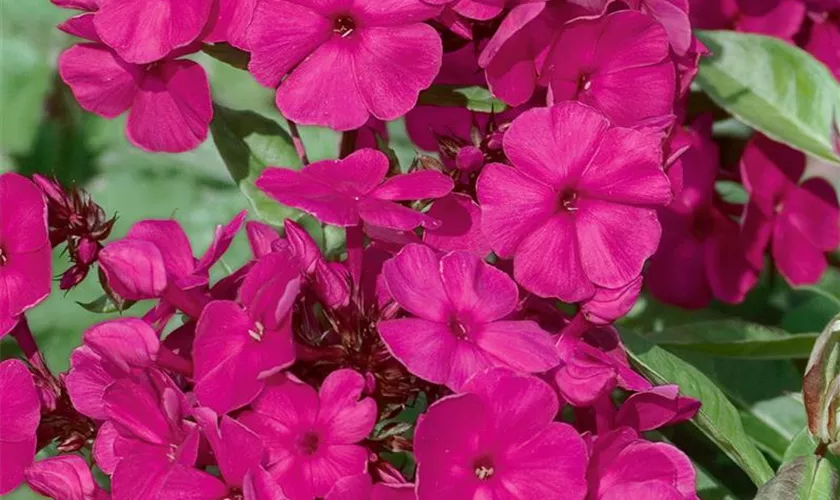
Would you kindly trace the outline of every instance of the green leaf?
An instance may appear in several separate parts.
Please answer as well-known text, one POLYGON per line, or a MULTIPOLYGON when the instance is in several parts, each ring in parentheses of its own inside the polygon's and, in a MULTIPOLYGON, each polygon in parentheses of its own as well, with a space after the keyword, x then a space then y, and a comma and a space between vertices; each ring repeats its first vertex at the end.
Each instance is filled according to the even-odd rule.
POLYGON ((835 153, 833 135, 835 114, 840 106, 840 87, 826 67, 806 52, 784 41, 772 37, 728 31, 697 31, 696 35, 713 53, 702 59, 696 82, 717 104, 742 121, 777 141, 825 160, 840 164, 840 157, 835 153))
POLYGON ((126 301, 121 307, 112 300, 107 294, 103 294, 98 298, 90 302, 77 302, 81 307, 90 312, 101 314, 109 314, 120 313, 127 310, 135 304, 135 301, 126 301))
POLYGON ((238 111, 216 104, 214 108, 214 118, 210 127, 214 142, 231 175, 253 207, 258 218, 270 224, 280 226, 286 218, 298 218, 302 214, 294 209, 284 206, 273 200, 255 186, 256 180, 267 166, 274 166, 299 169, 301 165, 289 134, 277 123, 251 111, 238 111))
POLYGON ((830 462, 817 456, 800 457, 782 467, 776 476, 760 488, 754 500, 837 500, 837 489, 840 484, 840 477, 830 462))
POLYGON ((659 332, 644 335, 647 339, 665 347, 677 347, 681 349, 711 354, 717 356, 757 359, 807 359, 819 334, 806 334, 792 335, 782 330, 740 320, 739 319, 696 322, 672 327, 659 332))
POLYGON ((498 113, 506 109, 506 105, 492 95, 488 89, 479 86, 463 87, 452 85, 435 85, 419 93, 418 105, 440 106, 447 107, 464 107, 472 111, 487 113, 493 112, 498 113))
POLYGON ((624 330, 622 336, 633 364, 650 380, 657 384, 678 384, 682 393, 702 401, 703 405, 692 422, 705 434, 749 476, 756 485, 762 485, 773 476, 773 470, 745 432, 737 410, 711 380, 693 366, 667 351, 632 332, 624 330))
POLYGON ((217 60, 227 64, 238 69, 247 70, 250 59, 250 54, 234 47, 226 43, 219 43, 215 44, 204 44, 201 50, 205 53, 217 60))
POLYGON ((696 472, 697 494, 703 500, 736 500, 737 498, 731 491, 716 478, 698 464, 694 463, 696 472))

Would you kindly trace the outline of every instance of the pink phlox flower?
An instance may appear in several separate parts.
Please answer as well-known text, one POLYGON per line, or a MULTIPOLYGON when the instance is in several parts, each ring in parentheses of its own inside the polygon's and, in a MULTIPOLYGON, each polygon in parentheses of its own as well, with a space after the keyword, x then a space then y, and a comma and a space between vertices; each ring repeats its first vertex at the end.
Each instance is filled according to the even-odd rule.
POLYGON ((100 323, 89 328, 84 334, 84 344, 73 351, 70 359, 71 367, 65 378, 65 385, 73 405, 80 413, 97 420, 107 420, 107 413, 103 397, 107 388, 118 379, 142 376, 146 369, 152 367, 157 359, 160 348, 158 336, 151 326, 142 320, 134 318, 121 318, 100 323))
POLYGON ((639 10, 657 20, 664 28, 668 34, 671 47, 677 55, 684 55, 690 48, 693 39, 689 14, 689 0, 631 0, 627 3, 632 9, 639 10))
POLYGON ((111 497, 106 491, 99 487, 92 476, 90 467, 82 457, 77 455, 61 455, 37 461, 25 471, 27 485, 43 496, 57 500, 106 500, 111 497))
POLYGON ((176 50, 187 46, 198 40, 210 18, 214 5, 214 0, 164 0, 151 3, 144 0, 98 0, 98 6, 93 19, 93 24, 100 39, 118 54, 121 59, 130 63, 141 65, 148 64, 161 60, 176 50))
POLYGON ((521 105, 530 100, 538 86, 545 86, 541 79, 544 64, 552 43, 563 25, 570 20, 580 17, 600 14, 605 7, 604 2, 596 0, 595 2, 525 2, 512 8, 480 55, 478 63, 485 71, 487 81, 494 95, 513 107, 521 105))
POLYGON ((4 409, 0 414, 0 461, 4 465, 0 469, 0 494, 5 495, 19 486, 23 480, 25 469, 32 464, 36 453, 37 433, 41 415, 41 406, 39 396, 31 373, 24 363, 14 358, 0 362, 0 400, 4 409))
POLYGON ((617 288, 606 288, 596 287, 595 295, 581 304, 581 310, 585 317, 590 323, 604 325, 612 323, 627 314, 634 306, 640 294, 643 280, 641 275, 625 285, 617 288))
POLYGON ((738 31, 768 35, 788 40, 792 40, 799 30, 804 20, 806 12, 805 3, 801 0, 690 0, 690 16, 694 29, 729 29, 738 31))
POLYGON ((433 248, 443 251, 454 251, 459 250, 471 252, 482 258, 490 252, 490 246, 481 229, 481 210, 477 203, 468 195, 460 193, 453 193, 434 202, 428 212, 429 216, 440 221, 440 226, 433 228, 426 228, 423 235, 423 242, 433 248))
POLYGON ((472 498, 507 498, 519 500, 541 499, 552 500, 583 500, 586 495, 586 479, 587 456, 584 441, 572 427, 564 423, 553 422, 560 407, 555 393, 546 383, 535 377, 516 374, 505 369, 496 368, 474 376, 463 388, 463 393, 446 397, 436 402, 419 419, 415 433, 414 448, 417 464, 417 491, 419 500, 458 500, 472 498))
POLYGON ((486 166, 478 179, 477 192, 482 212, 481 227, 495 253, 503 259, 513 259, 514 277, 526 289, 541 297, 555 297, 567 302, 578 302, 592 298, 598 287, 612 289, 625 286, 640 275, 645 261, 654 253, 659 243, 661 232, 655 209, 668 204, 672 197, 669 180, 662 169, 662 135, 613 126, 605 116, 593 108, 574 102, 565 102, 553 107, 532 109, 515 120, 504 136, 504 150, 513 166, 494 163, 486 166))
POLYGON ((194 149, 206 139, 213 114, 209 83, 204 69, 197 63, 178 58, 200 49, 199 45, 189 46, 177 50, 165 58, 142 64, 134 64, 126 61, 103 42, 94 27, 96 14, 90 13, 72 18, 59 27, 63 30, 92 42, 78 44, 66 49, 59 57, 59 73, 62 79, 71 89, 76 99, 85 110, 106 118, 114 118, 128 111, 126 134, 130 142, 141 149, 156 152, 181 152, 194 149))
POLYGON ((337 481, 326 496, 324 500, 416 500, 415 485, 411 484, 379 483, 374 484, 369 474, 360 474, 355 476, 348 476, 337 481))
POLYGON ((556 345, 562 362, 554 374, 554 381, 562 398, 578 408, 593 405, 595 401, 619 387, 635 391, 643 391, 651 388, 651 384, 631 369, 624 350, 616 331, 613 327, 591 325, 578 316, 562 331, 556 345))
POLYGON ((52 3, 57 6, 62 8, 78 10, 86 12, 94 11, 98 9, 100 0, 51 0, 52 3))
POLYGON ((427 227, 436 225, 435 219, 402 205, 396 202, 444 197, 454 188, 451 179, 438 172, 428 171, 418 171, 386 178, 390 164, 383 152, 371 149, 361 149, 342 160, 326 160, 310 164, 299 171, 283 168, 270 168, 265 170, 257 181, 257 186, 280 203, 305 211, 323 222, 339 226, 355 226, 363 222, 375 226, 398 230, 409 230, 421 226, 427 227))
POLYGON ((209 33, 202 37, 203 41, 209 43, 225 42, 242 50, 248 50, 247 41, 247 33, 254 15, 258 0, 217 0, 218 6, 211 12, 211 16, 209 33))
POLYGON ((525 2, 522 0, 422 0, 430 5, 446 5, 459 15, 472 20, 487 21, 496 17, 502 13, 504 9, 509 8, 525 2))
POLYGON ((319 391, 290 376, 279 374, 269 380, 265 389, 252 404, 253 410, 243 414, 239 420, 259 435, 266 447, 268 455, 268 471, 291 500, 312 500, 326 495, 337 481, 345 477, 366 473, 368 451, 358 443, 372 431, 377 417, 377 407, 373 399, 361 397, 365 383, 364 377, 355 371, 342 369, 333 372, 325 379, 319 391))
POLYGON ((834 250, 840 243, 840 209, 835 188, 825 179, 813 177, 802 181, 806 163, 805 155, 762 136, 756 136, 749 142, 741 160, 740 168, 744 185, 750 197, 744 217, 743 230, 746 239, 748 259, 758 271, 763 267, 763 254, 769 245, 775 263, 780 273, 794 286, 818 282, 827 266, 826 253, 834 250))
POLYGON ((4 336, 14 328, 23 313, 40 303, 49 295, 51 288, 51 248, 47 224, 47 205, 43 195, 36 185, 26 178, 15 173, 0 174, 0 208, 3 214, 0 218, 0 337, 4 336))
POLYGON ((264 387, 266 378, 293 363, 295 355, 291 326, 291 309, 300 289, 300 273, 292 260, 284 253, 272 253, 260 259, 248 273, 239 291, 238 301, 213 301, 203 311, 197 325, 193 351, 195 386, 194 391, 199 402, 219 413, 225 413, 244 406, 253 401, 264 387))
POLYGON ((590 450, 590 463, 588 477, 590 493, 588 498, 592 500, 622 500, 630 498, 655 498, 665 500, 696 500, 695 471, 689 458, 674 446, 666 443, 655 443, 639 438, 635 430, 628 428, 620 428, 614 431, 597 436, 590 450))
POLYGON ((326 126, 338 130, 359 129, 372 116, 382 120, 393 120, 405 114, 415 105, 420 91, 431 84, 441 66, 442 44, 439 34, 423 21, 433 18, 441 9, 418 0, 331 0, 303 3, 284 0, 263 0, 258 3, 248 34, 248 45, 251 51, 249 70, 260 83, 269 87, 277 87, 276 104, 285 117, 302 124, 326 126))
POLYGON ((720 166, 718 147, 711 137, 711 120, 703 118, 694 123, 693 129, 684 131, 693 146, 679 158, 669 169, 668 175, 675 187, 675 198, 669 206, 658 211, 663 228, 662 244, 652 259, 646 277, 647 286, 653 295, 664 302, 688 308, 700 308, 708 304, 713 297, 728 303, 740 303, 758 280, 758 275, 746 258, 746 249, 742 242, 739 224, 718 206, 715 183, 720 166), (680 273, 681 279, 673 279, 676 272, 680 273))
POLYGON ((701 407, 701 402, 696 399, 679 395, 679 387, 675 385, 655 386, 647 391, 634 393, 621 406, 615 418, 615 427, 629 427, 640 433, 649 431, 687 421, 694 417, 701 407))
POLYGON ((458 251, 440 256, 428 247, 416 244, 407 246, 383 266, 384 279, 391 296, 411 317, 381 321, 377 326, 383 341, 394 356, 412 373, 428 381, 445 385, 456 391, 474 374, 495 366, 503 366, 530 373, 545 372, 558 364, 559 359, 552 345, 551 337, 533 321, 505 320, 516 309, 519 299, 517 286, 508 275, 484 262, 473 253, 458 251))
POLYGON ((593 19, 580 19, 566 25, 555 41, 543 72, 549 84, 549 104, 566 100, 576 100, 600 110, 616 125, 631 127, 652 119, 672 114, 676 97, 676 70, 670 55, 670 46, 667 32, 656 20, 642 13, 630 11, 621 11, 593 19))
POLYGON ((228 225, 217 227, 213 240, 201 259, 194 258, 189 240, 178 222, 174 220, 147 220, 136 223, 123 239, 108 244, 100 253, 100 265, 114 293, 125 299, 136 300, 163 298, 162 302, 151 314, 157 318, 170 316, 176 307, 196 319, 209 299, 207 293, 210 268, 223 256, 244 222, 246 212, 241 212, 228 225))
POLYGON ((833 3, 829 0, 822 8, 823 12, 809 15, 813 23, 809 29, 807 41, 803 47, 816 58, 825 64, 833 73, 836 79, 840 80, 840 54, 837 49, 840 44, 840 2, 833 3))

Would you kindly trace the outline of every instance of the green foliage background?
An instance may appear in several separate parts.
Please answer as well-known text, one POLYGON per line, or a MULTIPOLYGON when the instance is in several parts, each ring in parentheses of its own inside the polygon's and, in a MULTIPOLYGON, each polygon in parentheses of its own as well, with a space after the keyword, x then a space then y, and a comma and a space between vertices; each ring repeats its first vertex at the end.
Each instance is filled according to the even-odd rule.
MULTIPOLYGON (((61 50, 73 41, 53 27, 73 13, 55 7, 46 0, 0 0, 0 170, 54 175, 66 183, 76 182, 86 187, 108 213, 120 216, 112 237, 120 237, 137 219, 174 217, 181 222, 199 255, 212 238, 213 228, 249 206, 234 182, 210 139, 194 152, 177 155, 151 154, 134 149, 123 136, 124 118, 110 121, 82 112, 55 73, 55 62, 61 50)), ((815 334, 840 310, 840 275, 834 267, 819 285, 795 290, 769 272, 744 304, 734 307, 717 304, 703 311, 685 312, 643 297, 621 327, 641 334, 632 345, 659 344, 665 355, 674 354, 704 374, 730 401, 748 439, 757 446, 773 469, 796 456, 812 453, 814 444, 804 432, 805 416, 800 394, 802 369, 815 334)), ((66 296, 58 290, 28 317, 50 367, 57 372, 67 370, 70 351, 79 344, 85 327, 108 318, 86 311, 74 302, 90 302, 102 294, 94 276, 66 296)), ((682 425, 651 437, 675 442, 698 463, 700 496, 705 500, 752 498, 756 488, 736 463, 695 427, 682 425)), ((273 92, 256 84, 248 74, 200 54, 199 59, 210 75, 215 101, 230 108, 253 110, 286 126, 273 105, 273 92)), ((302 134, 311 160, 336 156, 338 136, 329 130, 305 129, 302 134)), ((400 122, 390 124, 391 144, 404 166, 416 155, 400 122)), ((242 236, 214 272, 220 276, 244 262, 250 254, 242 236)), ((656 362, 663 353, 642 349, 639 363, 656 362)), ((67 269, 66 259, 56 251, 54 262, 55 275, 67 269)), ((14 344, 7 340, 0 345, 3 358, 17 354, 14 344)), ((17 500, 38 497, 23 488, 6 497, 17 500)), ((837 186, 836 170, 814 167, 828 173, 837 186)), ((736 190, 726 196, 744 196, 736 190)))

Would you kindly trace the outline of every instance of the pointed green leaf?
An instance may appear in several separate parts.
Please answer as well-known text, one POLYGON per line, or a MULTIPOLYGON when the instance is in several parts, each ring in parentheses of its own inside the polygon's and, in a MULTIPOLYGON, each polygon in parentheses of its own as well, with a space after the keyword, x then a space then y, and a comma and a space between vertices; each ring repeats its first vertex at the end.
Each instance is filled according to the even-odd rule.
POLYGON ((455 85, 435 85, 420 93, 418 103, 420 105, 467 108, 471 111, 489 113, 494 112, 498 113, 506 109, 506 105, 492 95, 488 89, 479 86, 463 87, 455 85))
POLYGON ((744 470, 757 486, 763 484, 773 476, 773 471, 768 462, 746 434, 737 410, 711 380, 693 366, 662 348, 627 330, 622 330, 622 336, 632 362, 648 379, 657 384, 678 384, 683 394, 701 400, 703 405, 692 422, 740 467, 744 470))
POLYGON ((829 461, 814 455, 804 457, 800 457, 782 466, 777 475, 758 490, 755 500, 836 500, 838 496, 838 485, 840 485, 840 479, 837 472, 829 461))
POLYGON ((772 37, 728 31, 698 31, 697 36, 713 53, 702 59, 696 82, 717 104, 745 123, 778 141, 822 159, 840 164, 840 157, 835 150, 833 137, 835 117, 840 104, 840 86, 826 67, 806 52, 784 41, 772 37))

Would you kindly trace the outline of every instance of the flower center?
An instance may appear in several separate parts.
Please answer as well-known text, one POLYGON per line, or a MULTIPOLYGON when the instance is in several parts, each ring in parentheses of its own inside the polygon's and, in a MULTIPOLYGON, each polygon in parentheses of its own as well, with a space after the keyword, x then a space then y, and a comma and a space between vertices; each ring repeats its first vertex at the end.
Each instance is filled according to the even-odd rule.
POLYGON ((696 239, 701 241, 706 239, 713 231, 714 225, 713 219, 709 210, 701 210, 695 212, 692 222, 691 230, 692 234, 696 239))
POLYGON ((335 18, 333 28, 333 32, 344 38, 352 34, 356 28, 356 24, 353 18, 348 15, 340 15, 335 18))
POLYGON ((577 90, 578 94, 582 92, 586 92, 590 90, 592 86, 591 75, 588 73, 583 73, 578 77, 578 81, 577 90))
POLYGON ((312 456, 318 451, 320 443, 320 438, 318 434, 312 431, 310 431, 303 434, 299 440, 298 445, 299 448, 302 453, 307 456, 312 456))
POLYGON ((8 257, 2 247, 0 247, 0 266, 4 266, 8 261, 8 257))
POLYGON ((577 210, 578 192, 573 188, 566 188, 559 193, 557 205, 557 210, 564 212, 573 212, 577 210))
POLYGON ((251 338, 258 342, 261 342, 263 338, 265 329, 262 323, 256 321, 254 329, 249 330, 248 333, 251 338))
POLYGON ((460 321, 457 317, 454 317, 449 320, 448 326, 450 330, 455 337, 459 339, 464 340, 469 338, 468 333, 468 329, 464 323, 460 321))
POLYGON ((482 456, 475 460, 473 466, 475 475, 479 480, 486 481, 493 477, 495 473, 494 463, 491 457, 487 456, 482 456))

